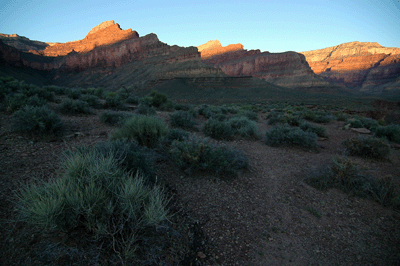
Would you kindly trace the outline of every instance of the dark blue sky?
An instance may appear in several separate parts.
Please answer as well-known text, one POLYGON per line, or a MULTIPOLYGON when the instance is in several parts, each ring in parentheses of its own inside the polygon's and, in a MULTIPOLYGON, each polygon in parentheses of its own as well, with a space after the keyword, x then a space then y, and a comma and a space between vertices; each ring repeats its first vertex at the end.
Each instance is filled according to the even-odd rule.
POLYGON ((16 33, 34 40, 49 42, 64 42, 82 39, 95 26, 104 21, 113 20, 124 29, 132 28, 142 36, 151 33, 157 34, 160 40, 170 45, 189 46, 197 46, 211 40, 219 39, 223 46, 241 42, 245 49, 258 49, 272 52, 295 51, 299 52, 324 48, 351 41, 376 42, 388 47, 400 47, 400 2, 387 0, 377 1, 360 0, 314 1, 262 1, 258 0, 236 1, 189 1, 150 1, 106 1, 100 0, 58 1, 37 1, 17 0, 13 1, 3 0, 0 9, 0 33, 12 34, 16 33))

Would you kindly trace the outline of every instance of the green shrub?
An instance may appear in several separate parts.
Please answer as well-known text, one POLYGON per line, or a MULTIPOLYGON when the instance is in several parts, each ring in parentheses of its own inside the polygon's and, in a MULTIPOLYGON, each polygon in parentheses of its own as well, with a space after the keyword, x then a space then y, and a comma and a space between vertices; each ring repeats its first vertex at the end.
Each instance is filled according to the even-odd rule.
POLYGON ((65 95, 67 91, 67 89, 63 87, 61 87, 54 85, 48 85, 50 86, 45 86, 43 87, 45 90, 53 92, 58 95, 65 95))
POLYGON ((105 99, 105 105, 107 108, 111 108, 115 110, 125 110, 126 108, 122 99, 118 97, 118 96, 116 93, 112 92, 110 94, 109 92, 105 99))
POLYGON ((125 101, 126 103, 133 104, 138 104, 139 102, 139 97, 131 95, 127 97, 125 101))
POLYGON ((172 127, 178 127, 186 129, 194 129, 196 124, 193 118, 193 115, 187 111, 177 111, 169 115, 170 117, 170 123, 172 127))
POLYGON ((298 116, 291 113, 287 113, 272 111, 268 116, 269 120, 268 123, 269 125, 282 124, 288 124, 292 126, 300 126, 300 125, 302 122, 301 118, 298 116))
POLYGON ((152 105, 156 107, 159 107, 168 101, 168 99, 167 95, 160 93, 156 91, 152 91, 149 96, 151 97, 152 105))
POLYGON ((375 138, 368 138, 356 137, 358 138, 347 139, 342 143, 346 148, 347 152, 351 155, 355 155, 363 157, 367 157, 379 159, 384 159, 389 156, 390 152, 390 147, 386 140, 375 138))
POLYGON ((238 116, 240 117, 235 116, 228 120, 228 123, 231 127, 235 135, 238 135, 246 138, 250 138, 259 139, 260 137, 259 131, 256 122, 252 121, 248 118, 244 116, 238 116))
POLYGON ((117 111, 103 111, 99 116, 100 121, 106 124, 113 125, 120 125, 124 123, 127 119, 133 116, 133 114, 125 112, 117 111))
POLYGON ((61 113, 66 114, 88 114, 92 111, 90 111, 88 103, 80 100, 76 100, 76 101, 69 99, 65 99, 61 104, 59 109, 61 113))
POLYGON ((318 137, 315 133, 310 132, 306 132, 298 128, 293 128, 286 125, 282 126, 277 126, 266 132, 266 143, 267 145, 276 147, 281 146, 299 146, 309 148, 317 148, 318 146, 316 141, 318 137))
POLYGON ((356 116, 347 120, 347 124, 348 122, 352 128, 365 128, 373 130, 374 129, 379 127, 379 123, 375 120, 370 118, 360 117, 356 116))
POLYGON ((99 87, 101 88, 96 88, 94 91, 94 95, 102 99, 104 98, 105 91, 104 88, 99 87))
POLYGON ((358 166, 355 162, 348 158, 339 156, 332 157, 331 166, 318 169, 307 176, 305 182, 314 187, 321 190, 326 190, 332 188, 337 188, 345 192, 358 196, 372 199, 384 205, 391 205, 400 206, 399 199, 399 193, 398 189, 393 182, 393 178, 390 176, 380 179, 361 175, 359 172, 358 166))
POLYGON ((189 111, 191 108, 192 107, 186 104, 178 103, 177 102, 174 106, 175 111, 176 110, 189 111))
POLYGON ((86 94, 85 94, 80 97, 80 100, 87 102, 90 107, 92 107, 96 108, 100 107, 100 102, 98 97, 94 95, 86 94))
POLYGON ((26 102, 26 105, 35 106, 43 106, 47 104, 47 101, 45 99, 41 98, 37 95, 32 95, 34 96, 29 97, 26 102))
MULTIPOLYGON (((256 121, 258 121, 258 113, 250 110, 245 110, 247 111, 243 111, 239 113, 241 115, 239 116, 244 116, 251 120, 256 121)), ((224 112, 227 113, 227 112, 228 111, 224 112)))
POLYGON ((133 139, 137 141, 141 145, 149 147, 155 147, 158 143, 168 132, 168 128, 164 121, 157 117, 148 116, 140 115, 135 115, 124 123, 122 127, 116 130, 112 134, 111 139, 123 139, 125 138, 130 140, 133 139))
POLYGON ((12 93, 5 96, 5 101, 4 99, 6 110, 9 112, 14 112, 21 108, 25 106, 27 101, 27 97, 25 94, 21 93, 12 93))
POLYGON ((335 114, 336 119, 339 121, 345 121, 348 119, 349 115, 346 113, 339 112, 335 114))
POLYGON ((397 125, 393 124, 391 125, 385 126, 381 126, 375 129, 375 136, 378 137, 385 137, 390 141, 397 142, 395 143, 400 143, 400 125, 397 125))
POLYGON ((309 121, 312 121, 316 123, 328 123, 334 119, 335 117, 331 114, 328 113, 324 111, 316 111, 308 110, 304 112, 303 111, 302 117, 303 115, 303 119, 305 119, 309 121))
POLYGON ((15 131, 32 135, 55 135, 59 134, 63 132, 64 127, 63 123, 57 114, 47 107, 48 106, 38 107, 27 106, 14 113, 14 125, 13 127, 15 131))
POLYGON ((67 92, 67 96, 71 99, 75 100, 80 98, 81 96, 81 90, 79 89, 69 89, 67 92))
POLYGON ((170 145, 171 145, 173 141, 177 140, 178 141, 183 141, 188 139, 190 135, 191 134, 187 131, 182 129, 176 128, 169 130, 165 138, 165 144, 169 146, 170 145))
POLYGON ((325 128, 321 126, 313 125, 307 122, 305 122, 300 125, 300 129, 307 132, 312 132, 316 134, 320 137, 327 137, 326 132, 326 128, 325 128))
POLYGON ((167 205, 168 201, 160 188, 156 186, 152 187, 146 186, 145 180, 141 174, 131 175, 119 168, 117 160, 110 154, 106 156, 96 151, 92 151, 85 153, 72 153, 66 160, 64 164, 65 171, 62 176, 50 182, 26 186, 18 192, 19 201, 18 210, 22 220, 47 231, 60 233, 65 232, 69 233, 75 230, 85 230, 85 237, 89 237, 93 242, 100 238, 112 244, 112 250, 119 256, 124 258, 134 251, 138 241, 145 231, 167 219, 168 215, 167 205))
POLYGON ((202 129, 205 135, 219 140, 230 140, 233 138, 234 132, 230 124, 226 122, 222 122, 211 118, 205 122, 202 129))
POLYGON ((46 100, 47 101, 54 101, 55 93, 52 91, 48 89, 41 87, 34 86, 30 86, 29 89, 25 90, 24 94, 28 96, 32 96, 36 95, 41 98, 46 100))
POLYGON ((206 139, 200 139, 196 137, 192 137, 187 140, 181 141, 174 140, 171 146, 171 153, 176 164, 182 169, 189 171, 194 170, 207 171, 219 174, 235 174, 239 170, 248 168, 248 158, 240 151, 224 145, 222 146, 217 146, 212 144, 206 139))
POLYGON ((137 107, 136 112, 137 114, 146 115, 156 115, 157 112, 156 111, 154 107, 146 105, 147 104, 141 103, 138 105, 138 109, 137 107))

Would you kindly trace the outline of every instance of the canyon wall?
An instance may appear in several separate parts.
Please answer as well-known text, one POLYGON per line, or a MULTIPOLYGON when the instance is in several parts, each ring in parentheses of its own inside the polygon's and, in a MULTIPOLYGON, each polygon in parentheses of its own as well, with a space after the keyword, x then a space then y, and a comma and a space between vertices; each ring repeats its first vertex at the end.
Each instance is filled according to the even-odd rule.
POLYGON ((390 48, 384 47, 375 42, 350 42, 327 48, 305 52, 302 53, 305 57, 312 70, 317 74, 327 80, 339 84, 361 91, 375 93, 389 93, 400 92, 400 48, 390 48))
POLYGON ((201 46, 201 57, 203 62, 216 68, 220 68, 224 73, 230 76, 249 76, 256 77, 280 86, 303 89, 312 90, 316 88, 320 89, 325 87, 329 90, 337 90, 339 86, 333 86, 326 81, 316 76, 311 69, 305 59, 304 55, 293 52, 278 53, 260 52, 260 50, 252 50, 248 51, 243 49, 243 45, 239 44, 233 44, 223 47, 219 42, 213 41, 201 46))

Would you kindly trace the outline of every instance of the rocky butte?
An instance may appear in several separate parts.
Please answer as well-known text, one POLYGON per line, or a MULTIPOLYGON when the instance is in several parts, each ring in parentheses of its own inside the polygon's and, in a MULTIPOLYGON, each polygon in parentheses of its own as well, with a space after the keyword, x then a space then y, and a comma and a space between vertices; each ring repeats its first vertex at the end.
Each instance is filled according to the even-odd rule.
POLYGON ((327 48, 305 52, 302 52, 311 68, 315 73, 327 80, 339 84, 361 91, 375 93, 398 94, 400 91, 400 48, 390 48, 384 47, 375 42, 350 42, 327 48))
POLYGON ((244 50, 243 44, 233 44, 223 47, 219 41, 210 41, 205 44, 198 46, 201 56, 202 61, 209 65, 222 70, 225 74, 236 77, 245 76, 250 76, 262 79, 277 85, 292 88, 316 91, 337 91, 340 86, 333 86, 328 82, 316 76, 309 66, 304 55, 294 52, 277 53, 261 52, 258 50, 244 50))

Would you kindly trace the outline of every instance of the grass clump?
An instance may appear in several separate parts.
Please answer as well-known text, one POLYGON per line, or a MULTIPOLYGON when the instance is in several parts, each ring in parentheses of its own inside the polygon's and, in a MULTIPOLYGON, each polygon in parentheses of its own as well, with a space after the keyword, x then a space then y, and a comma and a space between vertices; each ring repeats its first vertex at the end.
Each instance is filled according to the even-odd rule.
POLYGON ((383 137, 387 138, 390 141, 395 142, 400 144, 400 125, 393 124, 391 125, 385 126, 381 126, 375 129, 375 136, 380 138, 383 137))
POLYGON ((106 124, 113 125, 120 125, 124 123, 127 119, 133 116, 133 114, 125 112, 117 111, 103 111, 99 116, 100 121, 106 124))
POLYGON ((232 140, 234 133, 234 132, 230 124, 226 122, 222 122, 212 118, 211 118, 205 122, 202 129, 205 135, 213 138, 219 140, 232 140))
POLYGON ((140 243, 141 238, 146 232, 166 219, 168 215, 167 205, 168 201, 165 197, 162 189, 156 186, 152 187, 146 186, 144 176, 138 173, 134 175, 128 173, 119 168, 118 163, 112 154, 104 155, 96 151, 70 153, 64 164, 65 171, 63 175, 51 182, 44 182, 27 186, 20 190, 18 194, 19 201, 18 208, 22 220, 49 232, 64 232, 68 234, 77 230, 85 230, 85 238, 91 238, 91 241, 101 241, 111 250, 118 254, 122 261, 126 261, 135 254, 135 250, 140 243))
POLYGON ((87 102, 79 100, 75 100, 67 99, 63 101, 60 106, 60 112, 64 114, 87 114, 91 113, 90 108, 89 110, 89 105, 87 102))
POLYGON ((283 146, 298 146, 308 148, 318 148, 317 141, 317 134, 310 132, 306 132, 298 128, 289 127, 287 124, 283 126, 277 126, 266 132, 266 144, 270 146, 276 147, 283 146))
POLYGON ((256 123, 245 116, 235 116, 228 120, 228 123, 231 127, 235 135, 238 135, 242 137, 247 138, 259 139, 260 137, 259 131, 256 123))
POLYGON ((196 137, 192 137, 182 141, 175 140, 171 146, 171 153, 175 162, 180 168, 190 172, 191 170, 200 171, 206 171, 218 174, 236 174, 238 170, 248 168, 248 158, 240 151, 224 145, 222 146, 217 146, 212 144, 206 139, 200 139, 196 137))
POLYGON ((314 125, 310 123, 306 122, 305 122, 300 125, 300 129, 307 132, 312 132, 316 134, 320 137, 327 137, 326 130, 327 129, 321 126, 315 125, 314 125))
POLYGON ((400 205, 398 188, 394 185, 392 176, 387 176, 381 179, 361 175, 357 164, 349 158, 341 156, 336 156, 332 158, 330 166, 319 169, 310 174, 306 179, 305 182, 314 187, 320 190, 326 190, 332 188, 337 188, 345 192, 353 195, 371 199, 374 200, 383 205, 393 205, 399 207, 400 205))
POLYGON ((182 129, 176 128, 172 128, 174 129, 170 129, 166 136, 164 140, 166 145, 171 145, 173 141, 177 140, 178 141, 183 141, 188 139, 190 135, 191 134, 187 131, 182 129))
POLYGON ((194 121, 193 116, 192 114, 187 111, 176 111, 168 116, 170 116, 170 123, 172 127, 177 127, 185 129, 195 129, 196 122, 194 121))
POLYGON ((58 115, 53 111, 46 106, 39 107, 27 106, 14 113, 14 125, 13 127, 14 131, 32 135, 57 135, 62 133, 64 128, 64 124, 58 115))
POLYGON ((390 153, 390 147, 386 140, 377 138, 370 138, 356 137, 358 138, 353 138, 345 140, 342 144, 346 147, 347 152, 351 155, 361 156, 362 157, 380 159, 384 159, 388 157, 390 153))
POLYGON ((150 147, 155 147, 159 142, 168 132, 168 128, 164 121, 157 117, 140 115, 135 115, 127 120, 122 126, 121 128, 117 129, 112 133, 111 138, 112 140, 125 138, 131 140, 136 140, 140 145, 150 147))

